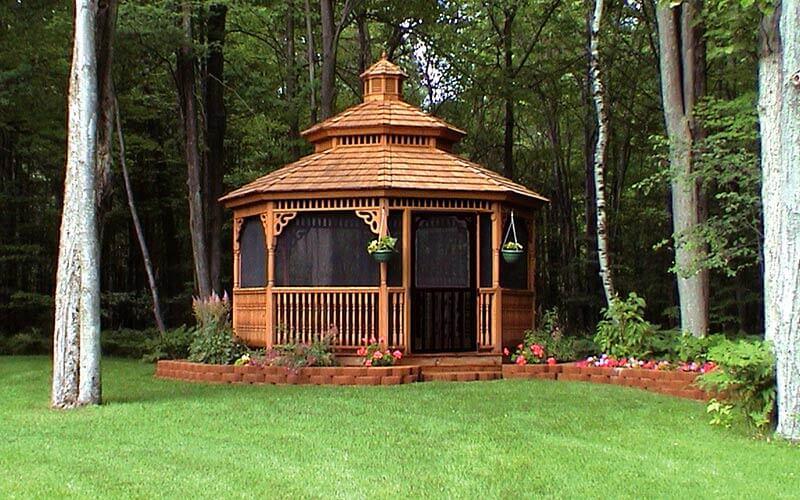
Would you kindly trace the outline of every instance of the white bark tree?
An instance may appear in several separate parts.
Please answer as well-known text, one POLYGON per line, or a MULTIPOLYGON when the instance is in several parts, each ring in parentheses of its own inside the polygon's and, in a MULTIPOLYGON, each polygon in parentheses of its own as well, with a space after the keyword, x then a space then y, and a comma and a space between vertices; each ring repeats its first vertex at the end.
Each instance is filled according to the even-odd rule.
POLYGON ((686 0, 677 4, 658 0, 656 4, 658 30, 662 100, 669 144, 669 160, 672 171, 672 207, 676 265, 679 271, 677 276, 682 330, 691 332, 695 336, 704 336, 708 329, 709 294, 707 269, 701 269, 687 276, 685 272, 696 267, 705 254, 705 249, 702 245, 686 242, 685 238, 705 217, 705 199, 699 184, 692 178, 693 170, 692 148, 701 131, 693 116, 694 105, 704 91, 705 75, 702 35, 699 25, 698 0, 686 0))
POLYGON ((60 236, 55 303, 53 377, 51 403, 54 408, 68 408, 100 402, 99 340, 100 328, 99 282, 99 248, 97 238, 95 194, 95 172, 98 105, 95 42, 95 28, 98 6, 96 0, 75 0, 75 25, 68 102, 68 138, 64 201, 60 236))
POLYGON ((762 147, 762 192, 764 223, 764 267, 765 337, 773 343, 777 362, 778 435, 796 441, 800 440, 800 0, 784 0, 776 6, 775 13, 765 16, 762 23, 759 65, 759 111, 762 147))
POLYGON ((602 81, 599 54, 599 36, 604 6, 604 0, 595 0, 590 33, 590 40, 589 63, 593 98, 595 105, 597 120, 597 138, 594 157, 594 178, 596 205, 597 242, 599 266, 599 274, 603 287, 607 304, 610 308, 612 300, 616 297, 611 274, 608 250, 608 237, 606 227, 605 181, 604 178, 606 151, 608 136, 608 120, 605 102, 605 91, 602 81))

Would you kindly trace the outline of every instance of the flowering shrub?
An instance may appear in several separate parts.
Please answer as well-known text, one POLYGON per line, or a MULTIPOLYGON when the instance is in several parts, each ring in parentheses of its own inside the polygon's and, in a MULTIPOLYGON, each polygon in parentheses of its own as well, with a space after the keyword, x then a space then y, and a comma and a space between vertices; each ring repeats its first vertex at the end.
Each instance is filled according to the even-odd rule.
POLYGON ((228 364, 238 358, 246 348, 234 338, 230 320, 231 305, 226 292, 221 298, 214 292, 209 298, 193 298, 193 310, 197 324, 193 331, 192 339, 189 348, 189 361, 214 364, 228 364))
POLYGON ((334 366, 337 362, 332 347, 333 342, 336 335, 336 331, 330 331, 315 339, 310 343, 297 343, 274 347, 266 352, 263 359, 250 360, 247 364, 259 366, 267 365, 285 367, 291 371, 297 371, 304 367, 323 366, 334 366))
MULTIPOLYGON (((535 343, 528 344, 526 341, 522 343, 518 344, 517 349, 514 353, 510 355, 510 351, 506 347, 504 350, 504 355, 509 356, 512 362, 518 365, 522 365, 544 363, 546 356, 545 348, 541 344, 535 343)), ((555 364, 555 358, 552 363, 548 360, 549 364, 555 364)))
POLYGON ((643 360, 632 357, 628 358, 624 357, 618 358, 604 354, 600 356, 591 356, 583 360, 576 363, 577 366, 582 367, 592 366, 610 368, 632 368, 656 370, 678 370, 686 372, 706 373, 716 369, 716 364, 712 362, 690 362, 692 363, 683 362, 675 364, 665 360, 643 360))
POLYGON ((399 350, 391 351, 388 348, 384 350, 380 348, 383 343, 383 339, 380 339, 380 343, 373 338, 371 338, 366 346, 360 347, 357 351, 357 355, 362 357, 362 364, 367 367, 388 366, 392 366, 402 358, 402 354, 399 350))

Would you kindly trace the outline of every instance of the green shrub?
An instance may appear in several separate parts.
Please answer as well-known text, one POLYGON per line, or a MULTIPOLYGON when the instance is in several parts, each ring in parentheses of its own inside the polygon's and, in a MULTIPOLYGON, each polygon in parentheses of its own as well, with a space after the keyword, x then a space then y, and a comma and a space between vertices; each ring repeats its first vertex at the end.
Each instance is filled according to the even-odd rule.
MULTIPOLYGON (((559 361, 570 361, 581 358, 579 354, 587 351, 587 355, 596 353, 596 346, 587 339, 569 337, 565 335, 557 308, 552 308, 543 313, 540 327, 535 330, 530 330, 525 332, 522 351, 527 354, 532 345, 538 345, 543 347, 545 351, 545 358, 552 357, 559 361), (587 341, 592 345, 586 346, 587 341)), ((529 362, 534 361, 529 358, 529 362)))
POLYGON ((27 355, 46 354, 52 351, 52 338, 41 331, 32 327, 31 329, 11 335, 10 337, 4 339, 0 339, 0 354, 7 355, 27 355))
POLYGON ((148 341, 146 345, 146 352, 142 359, 147 362, 154 362, 164 359, 186 359, 189 355, 189 350, 194 334, 194 330, 183 325, 180 327, 166 331, 163 335, 159 335, 148 341))
POLYGON ((197 323, 189 349, 189 361, 213 364, 230 364, 247 352, 247 348, 237 341, 234 337, 230 321, 230 303, 226 294, 221 298, 214 293, 210 297, 203 299, 193 298, 193 310, 197 323))
POLYGON ((770 343, 760 340, 743 340, 733 341, 726 339, 719 340, 708 350, 708 360, 717 364, 718 368, 701 376, 698 383, 702 389, 720 392, 724 398, 724 402, 713 399, 709 402, 708 410, 712 415, 712 424, 729 426, 732 419, 731 410, 736 410, 744 419, 749 424, 759 432, 766 430, 772 422, 775 409, 775 360, 770 343))
POLYGON ((663 338, 657 336, 658 328, 644 319, 645 299, 631 292, 626 300, 614 298, 609 308, 602 309, 603 318, 598 324, 594 340, 602 352, 619 358, 624 357, 646 358, 654 355, 656 350, 665 348, 663 338))
POLYGON ((282 366, 288 368, 289 370, 296 371, 304 367, 319 366, 335 366, 337 361, 333 352, 333 341, 335 337, 335 333, 327 333, 315 339, 310 343, 289 344, 275 347, 266 353, 264 360, 265 363, 275 366, 282 366))
POLYGON ((682 362, 695 362, 702 363, 709 360, 708 355, 710 349, 725 340, 725 336, 721 334, 715 334, 702 337, 695 337, 687 331, 682 334, 677 336, 674 351, 673 359, 682 362))
POLYGON ((101 332, 101 350, 103 355, 108 356, 131 358, 141 358, 149 352, 149 345, 159 336, 159 332, 154 329, 139 330, 131 329, 119 329, 117 330, 107 330, 101 332))

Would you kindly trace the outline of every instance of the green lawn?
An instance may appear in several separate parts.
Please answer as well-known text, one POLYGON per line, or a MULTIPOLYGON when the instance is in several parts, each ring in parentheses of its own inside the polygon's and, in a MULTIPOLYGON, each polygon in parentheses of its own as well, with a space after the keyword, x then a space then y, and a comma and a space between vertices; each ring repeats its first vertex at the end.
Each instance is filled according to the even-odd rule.
POLYGON ((213 386, 154 380, 152 366, 131 361, 104 360, 105 406, 60 413, 48 409, 50 365, 46 358, 0 358, 0 497, 253 497, 504 497, 576 496, 607 497, 787 497, 800 495, 800 449, 785 444, 756 441, 741 433, 710 428, 702 404, 619 387, 548 381, 504 381, 355 388, 284 386, 213 386))

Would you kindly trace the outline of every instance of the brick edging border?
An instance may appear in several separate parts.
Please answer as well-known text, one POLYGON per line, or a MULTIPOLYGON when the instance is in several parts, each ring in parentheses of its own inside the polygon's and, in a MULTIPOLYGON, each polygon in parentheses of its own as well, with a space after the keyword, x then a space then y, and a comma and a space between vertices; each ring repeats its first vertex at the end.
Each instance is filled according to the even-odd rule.
POLYGON ((627 386, 678 397, 703 401, 707 401, 712 396, 694 385, 695 380, 701 374, 694 372, 671 371, 628 368, 610 368, 589 366, 583 367, 572 364, 546 365, 525 365, 521 366, 505 364, 502 368, 503 379, 540 379, 570 381, 579 381, 627 386))
POLYGON ((332 385, 396 385, 416 382, 419 377, 420 368, 416 366, 373 367, 309 367, 293 372, 283 367, 267 366, 263 367, 255 366, 216 365, 190 362, 183 360, 159 360, 156 365, 155 377, 159 378, 212 383, 253 384, 332 385))

